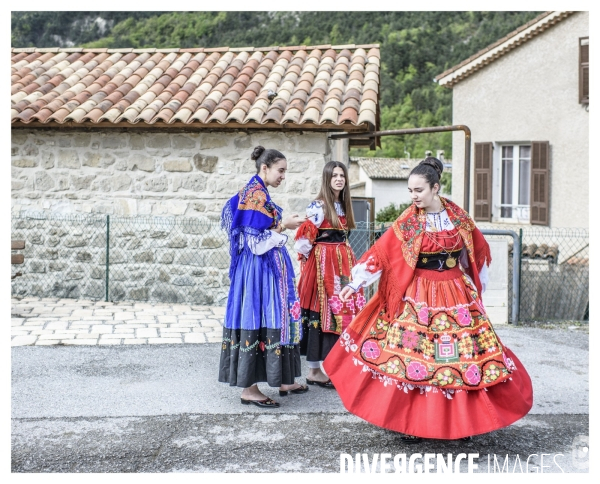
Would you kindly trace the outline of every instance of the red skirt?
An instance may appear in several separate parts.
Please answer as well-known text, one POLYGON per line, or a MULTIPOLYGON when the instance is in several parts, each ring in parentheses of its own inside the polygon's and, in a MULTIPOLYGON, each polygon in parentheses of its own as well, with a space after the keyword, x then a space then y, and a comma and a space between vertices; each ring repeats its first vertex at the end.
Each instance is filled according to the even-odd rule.
POLYGON ((358 312, 364 307, 366 301, 361 289, 345 302, 341 301, 338 296, 344 285, 351 281, 351 271, 356 262, 354 254, 348 243, 316 243, 307 260, 302 263, 300 279, 298 285, 300 305, 306 314, 311 313, 315 314, 318 318, 304 323, 318 325, 323 332, 339 335, 347 327, 358 312))
POLYGON ((530 377, 516 356, 504 346, 494 331, 472 281, 457 268, 442 272, 417 269, 413 280, 406 291, 400 316, 389 320, 377 310, 381 307, 378 293, 347 328, 322 365, 334 384, 347 410, 375 425, 399 432, 424 438, 455 439, 489 432, 509 425, 527 414, 534 402, 530 377))

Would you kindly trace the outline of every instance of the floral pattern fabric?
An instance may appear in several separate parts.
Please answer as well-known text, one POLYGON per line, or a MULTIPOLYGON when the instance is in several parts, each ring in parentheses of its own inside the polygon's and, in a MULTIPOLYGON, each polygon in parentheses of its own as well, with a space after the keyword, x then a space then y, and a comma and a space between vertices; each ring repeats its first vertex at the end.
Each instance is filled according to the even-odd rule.
POLYGON ((357 342, 357 358, 374 372, 391 377, 407 384, 426 385, 448 389, 481 389, 508 379, 516 367, 505 356, 503 346, 490 323, 473 282, 457 268, 436 276, 438 280, 427 277, 435 271, 418 270, 403 299, 405 308, 397 318, 388 319, 382 311, 362 333, 362 340, 357 342))

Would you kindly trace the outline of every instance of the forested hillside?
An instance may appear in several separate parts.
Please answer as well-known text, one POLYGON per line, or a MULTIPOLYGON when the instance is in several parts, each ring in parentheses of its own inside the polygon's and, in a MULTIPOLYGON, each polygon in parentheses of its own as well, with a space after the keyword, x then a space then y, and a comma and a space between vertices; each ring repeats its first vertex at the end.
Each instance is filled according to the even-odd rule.
MULTIPOLYGON (((75 46, 121 48, 219 47, 270 46, 381 43, 381 129, 394 129, 451 124, 451 91, 434 83, 433 78, 449 67, 465 59, 533 18, 541 12, 168 12, 12 12, 11 42, 13 47, 60 47, 75 46)), ((451 133, 416 136, 382 138, 382 149, 374 152, 353 153, 368 156, 404 157, 407 150, 414 157, 421 157, 426 149, 444 149, 451 158, 451 133)))

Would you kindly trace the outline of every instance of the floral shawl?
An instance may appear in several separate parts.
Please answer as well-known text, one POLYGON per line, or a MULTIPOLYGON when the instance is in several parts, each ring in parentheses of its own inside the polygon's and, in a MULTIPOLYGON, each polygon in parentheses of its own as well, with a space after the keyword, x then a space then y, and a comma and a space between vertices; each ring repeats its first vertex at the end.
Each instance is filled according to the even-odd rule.
MULTIPOLYGON (((381 238, 360 258, 359 263, 366 263, 370 272, 382 271, 378 289, 380 299, 379 303, 390 316, 395 316, 401 307, 402 298, 413 277, 425 231, 426 223, 426 211, 411 204, 392 225, 392 230, 387 230, 381 238)), ((488 266, 491 261, 489 245, 467 212, 448 199, 441 197, 442 203, 446 209, 450 220, 458 231, 466 248, 469 260, 469 267, 465 270, 474 282, 479 293, 481 293, 481 283, 479 277, 479 272, 486 261, 488 266)))

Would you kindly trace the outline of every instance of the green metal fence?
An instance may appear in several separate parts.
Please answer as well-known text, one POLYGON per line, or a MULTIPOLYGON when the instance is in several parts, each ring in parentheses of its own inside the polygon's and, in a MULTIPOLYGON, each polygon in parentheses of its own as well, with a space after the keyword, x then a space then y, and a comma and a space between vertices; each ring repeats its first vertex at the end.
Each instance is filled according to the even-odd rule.
MULTIPOLYGON (((225 305, 229 288, 228 270, 230 261, 227 237, 216 220, 179 217, 119 217, 110 215, 66 215, 23 212, 12 217, 11 239, 25 240, 25 265, 13 267, 13 272, 23 272, 11 284, 13 296, 59 297, 114 301, 141 301, 203 305, 225 305)), ((584 229, 554 229, 530 227, 501 226, 520 234, 523 250, 520 258, 521 286, 520 321, 586 320, 589 303, 589 232, 584 229)), ((358 259, 390 225, 359 222, 348 238, 358 259)), ((508 244, 508 300, 512 301, 512 243, 508 244)), ((287 245, 298 276, 298 262, 293 247, 294 242, 291 232, 287 245)), ((370 298, 376 289, 376 284, 365 292, 370 298)), ((500 228, 483 224, 479 228, 500 228)))

